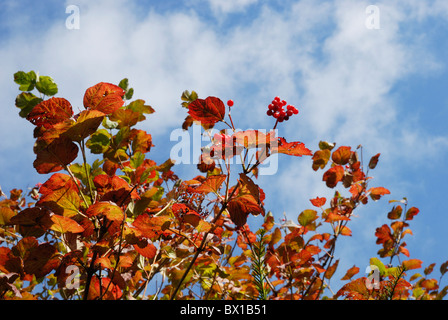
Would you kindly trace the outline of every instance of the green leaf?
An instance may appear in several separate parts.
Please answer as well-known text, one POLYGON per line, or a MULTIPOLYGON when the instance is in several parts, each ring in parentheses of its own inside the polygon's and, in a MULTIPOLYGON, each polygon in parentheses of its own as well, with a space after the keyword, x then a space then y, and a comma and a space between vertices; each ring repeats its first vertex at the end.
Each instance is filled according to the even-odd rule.
POLYGON ((378 267, 379 270, 381 275, 384 275, 386 271, 386 268, 382 261, 375 257, 374 257, 370 259, 370 265, 374 265, 374 266, 378 267))
POLYGON ((51 77, 47 76, 39 76, 39 81, 35 84, 38 91, 47 96, 51 96, 55 95, 58 91, 58 88, 56 84, 51 77))
POLYGON ((145 158, 145 155, 144 154, 140 152, 136 152, 132 157, 130 160, 130 163, 133 168, 136 168, 140 167, 143 163, 145 158))
POLYGON ((125 78, 120 81, 118 86, 124 90, 126 91, 128 89, 129 83, 128 79, 126 78, 125 78))
POLYGON ((331 151, 334 147, 335 147, 336 143, 330 143, 326 141, 320 141, 319 144, 319 149, 322 150, 327 150, 327 149, 331 151))
POLYGON ((134 95, 134 89, 132 88, 130 88, 126 91, 125 96, 126 100, 128 100, 132 99, 133 93, 134 95))
POLYGON ((37 105, 44 100, 40 98, 29 92, 22 92, 16 97, 15 104, 15 106, 22 110, 18 113, 22 118, 26 118, 28 115, 36 105, 37 105))
POLYGON ((305 227, 309 226, 311 224, 316 220, 318 216, 316 211, 315 210, 307 209, 300 213, 298 220, 299 224, 305 227))
POLYGON ((101 129, 94 132, 86 143, 86 146, 90 149, 92 153, 97 154, 101 154, 105 152, 108 148, 110 144, 111 135, 109 134, 107 130, 103 129, 101 129))
POLYGON ((20 85, 19 88, 20 91, 29 91, 33 90, 36 83, 37 76, 36 75, 34 71, 29 71, 31 72, 26 73, 23 71, 19 71, 14 74, 14 82, 15 82, 20 85))

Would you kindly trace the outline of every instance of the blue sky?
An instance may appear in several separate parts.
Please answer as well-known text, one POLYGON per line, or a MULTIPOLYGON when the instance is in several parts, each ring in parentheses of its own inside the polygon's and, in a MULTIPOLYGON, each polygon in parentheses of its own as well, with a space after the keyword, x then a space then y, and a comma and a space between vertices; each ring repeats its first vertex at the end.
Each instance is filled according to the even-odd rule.
MULTIPOLYGON (((267 104, 278 95, 297 107, 301 113, 280 127, 279 133, 290 141, 299 140, 315 151, 320 140, 335 141, 337 145, 364 146, 364 159, 381 152, 380 164, 373 172, 372 186, 385 186, 392 194, 361 209, 351 225, 354 237, 343 240, 337 254, 341 260, 338 271, 341 276, 355 263, 363 271, 379 248, 375 243, 374 229, 387 222, 386 214, 392 207, 387 200, 408 197, 410 206, 419 207, 421 211, 411 224, 414 235, 406 239, 411 255, 424 261, 424 267, 432 262, 442 263, 448 259, 447 234, 448 219, 443 202, 446 197, 448 134, 448 74, 446 54, 448 48, 448 2, 408 0, 386 1, 232 0, 142 1, 17 1, 1 0, 0 5, 0 87, 4 98, 0 118, 0 185, 5 193, 14 188, 26 189, 46 180, 33 171, 32 125, 19 117, 13 101, 19 92, 12 76, 18 70, 34 70, 53 77, 59 87, 58 96, 67 98, 76 109, 82 107, 82 97, 87 88, 101 81, 117 83, 126 76, 135 90, 134 97, 143 99, 157 110, 140 126, 153 135, 155 148, 150 157, 157 161, 165 161, 174 143, 168 139, 170 132, 180 127, 186 112, 179 107, 182 90, 196 90, 202 98, 212 95, 236 101, 232 114, 238 128, 270 129, 273 120, 265 115, 267 104), (80 8, 80 29, 67 30, 65 8, 72 3, 80 8), (367 5, 376 5, 380 11, 380 29, 368 29, 365 25, 367 5)), ((309 199, 324 195, 331 196, 334 191, 326 189, 321 172, 315 173, 311 168, 311 159, 280 157, 276 175, 260 177, 259 183, 267 195, 266 206, 280 219, 284 214, 293 221, 302 210, 310 207, 309 199)), ((175 168, 186 179, 196 174, 191 165, 175 168)))

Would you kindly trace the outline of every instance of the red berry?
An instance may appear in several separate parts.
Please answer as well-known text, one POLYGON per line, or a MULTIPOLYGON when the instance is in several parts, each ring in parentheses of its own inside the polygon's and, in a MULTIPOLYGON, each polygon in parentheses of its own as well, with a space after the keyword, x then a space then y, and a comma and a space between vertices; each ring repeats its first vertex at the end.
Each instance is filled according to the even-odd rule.
POLYGON ((288 108, 287 115, 289 117, 293 115, 293 110, 289 109, 288 108))
POLYGON ((228 106, 231 107, 235 104, 234 103, 233 100, 228 100, 227 103, 228 106))
POLYGON ((299 113, 298 109, 294 108, 293 111, 294 114, 298 114, 299 113))
POLYGON ((276 111, 273 115, 273 117, 277 119, 280 115, 280 113, 276 111))
POLYGON ((268 107, 269 109, 270 110, 274 110, 275 109, 275 105, 271 103, 271 105, 270 103, 268 107))
POLYGON ((267 112, 268 117, 269 116, 272 116, 273 114, 273 112, 270 108, 267 112))
POLYGON ((289 120, 289 116, 287 114, 284 118, 285 121, 289 120))
POLYGON ((282 105, 283 106, 287 105, 287 102, 284 100, 281 101, 282 105))

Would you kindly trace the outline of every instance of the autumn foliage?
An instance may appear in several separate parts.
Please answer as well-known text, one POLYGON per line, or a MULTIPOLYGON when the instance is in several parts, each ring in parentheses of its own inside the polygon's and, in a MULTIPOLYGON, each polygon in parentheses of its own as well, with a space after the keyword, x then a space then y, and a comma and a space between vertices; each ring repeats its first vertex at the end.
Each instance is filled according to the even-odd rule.
MULTIPOLYGON (((34 125, 34 167, 39 174, 48 174, 48 180, 36 186, 28 193, 18 189, 11 190, 9 196, 1 191, 0 213, 0 299, 267 299, 271 300, 350 299, 441 299, 447 294, 448 286, 441 287, 442 278, 448 269, 448 262, 439 266, 440 278, 430 278, 436 264, 424 267, 421 260, 411 258, 404 239, 412 235, 410 224, 420 210, 408 206, 407 199, 395 201, 387 217, 391 222, 378 227, 375 234, 379 248, 378 257, 360 262, 360 266, 370 265, 373 271, 368 275, 356 265, 346 271, 341 288, 330 288, 330 281, 338 268, 339 260, 334 252, 339 238, 353 236, 350 226, 355 210, 390 193, 386 188, 373 186, 369 173, 378 165, 380 154, 373 155, 368 163, 363 163, 360 149, 321 141, 314 152, 299 141, 288 142, 286 138, 277 136, 275 129, 268 132, 258 130, 236 131, 232 117, 233 101, 226 105, 217 97, 199 98, 195 92, 184 91, 180 100, 185 112, 184 131, 193 126, 221 130, 210 137, 210 147, 204 148, 197 165, 198 175, 181 179, 175 173, 172 159, 159 164, 149 158, 153 148, 151 135, 136 126, 156 111, 142 99, 132 100, 133 92, 125 78, 117 85, 103 82, 86 89, 83 99, 84 109, 76 114, 70 102, 55 96, 58 87, 50 77, 20 71, 13 76, 21 91, 15 102, 21 116, 34 125), (296 221, 275 221, 274 208, 265 208, 264 201, 268 196, 257 183, 259 165, 275 154, 297 157, 296 161, 308 161, 316 173, 321 171, 323 184, 335 190, 333 198, 316 197, 310 200, 310 207, 302 209, 296 221), (259 230, 252 230, 246 221, 251 214, 263 223, 259 230), (240 172, 229 164, 233 157, 241 160, 240 172), (98 158, 92 162, 86 161, 89 152, 98 158), (255 155, 255 162, 248 159, 250 151, 255 155)), ((273 129, 298 110, 276 98, 277 107, 267 108, 276 121, 273 129)))

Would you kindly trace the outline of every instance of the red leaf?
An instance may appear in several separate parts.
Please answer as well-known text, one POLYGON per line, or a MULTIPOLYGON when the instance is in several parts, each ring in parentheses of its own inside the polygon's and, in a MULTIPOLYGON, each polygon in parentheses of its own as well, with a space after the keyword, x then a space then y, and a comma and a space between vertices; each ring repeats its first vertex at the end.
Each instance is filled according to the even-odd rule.
POLYGON ((306 155, 311 156, 313 155, 311 151, 307 148, 305 146, 302 142, 292 142, 288 143, 284 138, 280 137, 278 139, 278 146, 277 148, 273 148, 273 152, 276 152, 289 155, 296 156, 302 156, 306 155))
POLYGON ((71 105, 69 101, 63 98, 58 98, 54 97, 44 101, 34 107, 27 117, 30 122, 37 126, 42 126, 46 128, 50 128, 54 124, 61 122, 72 117, 73 113, 71 105))
POLYGON ((344 175, 345 172, 343 167, 339 165, 331 168, 324 173, 323 177, 323 181, 325 181, 328 188, 334 188, 337 184, 339 182, 343 179, 344 175))
POLYGON ((55 214, 51 216, 51 220, 53 221, 53 225, 50 228, 50 229, 61 233, 65 233, 69 232, 74 233, 79 233, 84 231, 84 228, 75 221, 72 219, 62 216, 55 214))
POLYGON ((314 199, 310 199, 311 202, 313 206, 317 207, 321 207, 324 206, 326 202, 326 198, 325 197, 319 198, 321 197, 317 197, 314 199))
POLYGON ((140 198, 137 192, 134 190, 129 194, 132 189, 127 182, 123 179, 117 176, 113 176, 111 177, 105 174, 101 175, 97 175, 93 181, 98 193, 101 197, 100 201, 110 201, 114 202, 119 205, 126 204, 132 199, 138 199, 140 198))
POLYGON ((188 112, 194 121, 199 121, 203 124, 208 125, 213 125, 218 122, 223 120, 225 115, 225 106, 223 102, 219 98, 213 97, 208 97, 205 99, 197 99, 189 104, 188 107, 189 111, 188 112))
POLYGON ((380 153, 378 153, 378 154, 372 157, 369 162, 369 165, 368 165, 370 169, 375 169, 375 168, 377 165, 379 159, 380 153))
POLYGON ((381 244, 386 242, 389 241, 393 241, 392 234, 390 229, 388 225, 385 224, 379 228, 376 229, 375 236, 378 238, 376 242, 377 244, 381 244))
POLYGON ((50 145, 46 146, 43 150, 39 150, 37 153, 37 157, 33 164, 38 173, 43 174, 59 171, 76 159, 79 150, 76 144, 75 144, 68 138, 60 138, 53 141, 50 145))
POLYGON ((121 107, 124 103, 123 97, 126 91, 115 85, 108 83, 101 82, 96 85, 91 87, 86 90, 83 101, 85 109, 99 110, 105 114, 110 114, 114 112, 121 107))
POLYGON ((30 252, 24 261, 24 269, 26 273, 36 275, 36 278, 41 278, 49 273, 59 265, 59 259, 56 254, 57 250, 54 246, 49 243, 44 243, 30 250, 30 252))
POLYGON ((91 283, 90 289, 88 295, 88 300, 94 300, 102 296, 102 299, 109 300, 116 300, 120 299, 122 295, 122 291, 118 285, 113 283, 109 278, 101 278, 101 282, 97 277, 93 277, 91 283), (107 288, 107 293, 106 291, 107 288))
POLYGON ((413 220, 413 217, 417 215, 419 213, 419 209, 415 207, 411 207, 413 208, 408 209, 406 213, 406 219, 404 220, 413 220))

